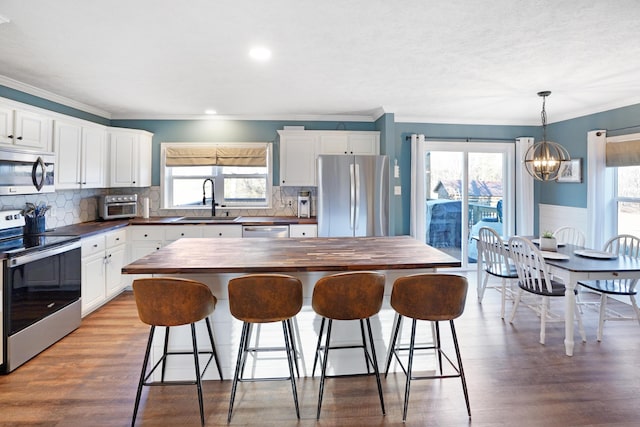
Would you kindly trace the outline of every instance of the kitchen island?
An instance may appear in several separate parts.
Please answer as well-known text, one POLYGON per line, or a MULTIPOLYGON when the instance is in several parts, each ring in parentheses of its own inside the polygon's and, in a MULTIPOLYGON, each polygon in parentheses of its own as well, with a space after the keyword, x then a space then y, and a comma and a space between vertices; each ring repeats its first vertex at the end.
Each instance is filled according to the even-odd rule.
MULTIPOLYGON (((302 310, 296 317, 297 336, 301 375, 310 375, 321 318, 311 309, 311 297, 314 284, 322 276, 344 271, 382 271, 387 278, 383 308, 372 320, 379 363, 383 365, 395 313, 388 302, 393 280, 402 275, 432 271, 442 268, 460 267, 460 261, 438 250, 407 236, 389 237, 283 239, 257 238, 253 239, 231 238, 182 238, 122 268, 124 274, 184 277, 201 281, 209 286, 218 300, 212 319, 218 352, 225 378, 230 379, 237 351, 242 323, 231 317, 228 306, 227 283, 231 278, 250 273, 281 273, 296 276, 302 281, 304 301, 302 310)), ((362 352, 355 350, 334 351, 329 369, 334 373, 361 372, 365 369, 362 352)), ((341 322, 336 325, 332 343, 350 343, 361 338, 358 322, 341 322)), ((249 366, 247 361, 247 371, 259 376, 267 372, 272 376, 274 371, 286 368, 285 358, 274 360, 274 353, 249 366)), ((167 369, 168 378, 184 379, 193 377, 193 368, 187 356, 178 362, 170 362, 167 369)), ((260 326, 260 342, 276 345, 282 338, 278 324, 260 326)), ((185 327, 171 334, 170 349, 188 349, 190 345, 189 329, 185 327)), ((155 341, 152 358, 157 361, 162 350, 160 340, 155 341)), ((215 379, 217 375, 214 369, 206 372, 205 379, 215 379)), ((198 330, 200 342, 206 342, 204 328, 198 330)))

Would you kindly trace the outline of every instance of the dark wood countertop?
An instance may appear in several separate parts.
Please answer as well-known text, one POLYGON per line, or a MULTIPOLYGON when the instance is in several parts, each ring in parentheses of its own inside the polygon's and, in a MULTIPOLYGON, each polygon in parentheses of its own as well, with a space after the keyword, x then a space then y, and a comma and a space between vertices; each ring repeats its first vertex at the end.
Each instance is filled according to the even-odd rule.
POLYGON ((436 249, 407 236, 390 237, 330 238, 311 238, 307 239, 289 238, 274 239, 264 238, 184 238, 174 242, 124 267, 121 272, 129 274, 250 273, 265 272, 384 270, 459 267, 460 261, 436 249))
MULTIPOLYGON (((147 219, 139 218, 126 219, 102 221, 100 220, 91 221, 65 226, 58 227, 45 231, 49 235, 69 235, 85 237, 114 230, 131 225, 185 225, 187 223, 175 222, 183 217, 177 216, 169 217, 151 217, 147 219)), ((189 222, 188 225, 218 225, 227 224, 250 225, 300 224, 317 224, 316 218, 278 217, 258 217, 240 216, 236 220, 209 222, 189 222)))

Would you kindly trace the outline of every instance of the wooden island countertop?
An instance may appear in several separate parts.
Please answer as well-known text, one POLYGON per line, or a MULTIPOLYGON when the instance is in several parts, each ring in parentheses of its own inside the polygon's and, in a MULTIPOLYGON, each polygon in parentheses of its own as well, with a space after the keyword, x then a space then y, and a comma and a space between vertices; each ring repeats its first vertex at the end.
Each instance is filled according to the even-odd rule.
POLYGON ((194 274, 282 272, 382 270, 411 269, 429 269, 449 267, 460 267, 460 261, 438 250, 407 236, 388 237, 292 238, 273 239, 267 238, 182 238, 158 250, 123 267, 122 272, 128 274, 194 274))

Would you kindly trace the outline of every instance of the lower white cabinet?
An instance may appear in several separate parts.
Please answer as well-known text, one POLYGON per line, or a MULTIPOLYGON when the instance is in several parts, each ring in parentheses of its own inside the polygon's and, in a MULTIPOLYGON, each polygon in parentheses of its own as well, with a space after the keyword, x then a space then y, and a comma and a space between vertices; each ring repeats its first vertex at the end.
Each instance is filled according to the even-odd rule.
POLYGON ((125 285, 121 272, 122 267, 126 264, 127 238, 127 229, 121 229, 81 239, 82 252, 82 278, 81 292, 82 300, 82 315, 84 316, 96 309, 121 292, 125 285))
POLYGON ((289 224, 289 237, 296 238, 317 237, 317 224, 289 224))

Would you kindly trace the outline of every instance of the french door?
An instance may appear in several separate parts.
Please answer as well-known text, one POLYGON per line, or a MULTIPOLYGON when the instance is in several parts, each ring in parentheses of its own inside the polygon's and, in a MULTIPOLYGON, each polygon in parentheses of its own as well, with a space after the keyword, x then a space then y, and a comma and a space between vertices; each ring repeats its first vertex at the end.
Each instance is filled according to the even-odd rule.
POLYGON ((442 142, 429 141, 425 144, 424 161, 424 184, 426 205, 425 224, 425 242, 461 260, 462 269, 477 261, 478 254, 474 238, 482 226, 494 228, 500 235, 512 235, 514 227, 514 193, 515 189, 514 144, 500 143, 442 142))

